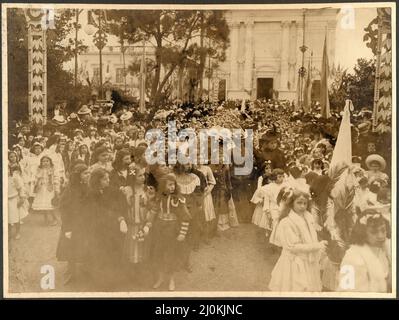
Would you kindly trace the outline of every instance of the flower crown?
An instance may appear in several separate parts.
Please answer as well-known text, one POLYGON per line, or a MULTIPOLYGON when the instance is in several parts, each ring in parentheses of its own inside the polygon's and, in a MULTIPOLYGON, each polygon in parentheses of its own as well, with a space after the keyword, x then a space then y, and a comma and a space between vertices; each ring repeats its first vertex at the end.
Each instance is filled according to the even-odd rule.
POLYGON ((372 218, 373 219, 377 219, 381 217, 381 214, 377 213, 373 213, 375 214, 367 214, 363 216, 363 217, 359 219, 360 224, 367 225, 368 221, 368 219, 372 218))

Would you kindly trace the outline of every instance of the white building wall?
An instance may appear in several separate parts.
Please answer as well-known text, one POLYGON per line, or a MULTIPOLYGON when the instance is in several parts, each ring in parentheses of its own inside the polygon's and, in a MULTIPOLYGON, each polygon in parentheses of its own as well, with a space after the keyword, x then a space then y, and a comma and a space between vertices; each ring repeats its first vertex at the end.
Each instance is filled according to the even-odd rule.
MULTIPOLYGON (((219 77, 226 80, 227 86, 226 93, 228 99, 247 99, 256 97, 257 85, 257 78, 273 78, 273 89, 279 92, 279 98, 292 100, 296 99, 296 92, 298 77, 298 71, 302 64, 302 54, 299 48, 302 44, 304 31, 303 26, 303 12, 300 8, 293 10, 240 10, 228 11, 226 15, 231 30, 230 43, 227 54, 227 60, 220 66, 219 77)), ((327 33, 328 52, 330 67, 333 65, 335 56, 335 32, 338 9, 314 9, 305 11, 305 44, 308 48, 305 54, 304 65, 307 69, 311 53, 313 50, 313 66, 316 70, 313 74, 317 80, 321 66, 324 38, 327 33)))

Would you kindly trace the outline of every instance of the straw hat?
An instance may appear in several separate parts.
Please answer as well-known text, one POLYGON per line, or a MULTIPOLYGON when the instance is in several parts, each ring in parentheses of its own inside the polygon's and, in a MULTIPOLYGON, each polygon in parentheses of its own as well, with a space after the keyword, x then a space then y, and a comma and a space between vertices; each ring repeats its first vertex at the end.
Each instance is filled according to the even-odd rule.
POLYGON ((132 112, 128 111, 126 112, 120 116, 120 120, 123 121, 125 121, 131 119, 133 116, 132 112))
POLYGON ((79 110, 77 113, 79 115, 83 115, 90 114, 91 112, 90 108, 86 105, 83 105, 79 110))
POLYGON ((53 120, 55 124, 59 125, 63 125, 67 123, 67 120, 61 115, 58 115, 54 116, 52 120, 53 120))
POLYGON ((375 162, 379 163, 380 166, 382 171, 384 170, 386 166, 386 162, 383 157, 377 154, 372 154, 367 157, 365 163, 369 170, 371 165, 374 161, 375 162))

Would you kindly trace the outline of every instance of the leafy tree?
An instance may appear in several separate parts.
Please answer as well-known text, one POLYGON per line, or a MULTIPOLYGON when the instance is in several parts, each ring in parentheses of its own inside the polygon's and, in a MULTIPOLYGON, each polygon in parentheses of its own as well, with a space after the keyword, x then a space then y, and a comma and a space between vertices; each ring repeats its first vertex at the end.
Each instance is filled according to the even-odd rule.
POLYGON ((126 77, 129 71, 127 67, 125 62, 126 42, 131 44, 135 43, 140 40, 134 32, 130 34, 130 27, 127 23, 127 19, 126 16, 129 11, 125 10, 108 10, 107 13, 107 20, 110 21, 109 26, 109 32, 114 35, 115 35, 119 38, 119 42, 121 46, 122 59, 123 65, 123 74, 125 82, 126 87, 126 77))
MULTIPOLYGON (((55 14, 55 29, 47 29, 47 93, 48 115, 51 116, 54 107, 57 101, 62 100, 67 100, 69 107, 73 110, 85 99, 87 93, 84 85, 79 85, 76 89, 73 85, 73 74, 63 69, 63 64, 71 59, 74 55, 75 45, 74 41, 65 42, 74 26, 73 20, 74 16, 74 10, 58 10, 55 14)), ((7 31, 8 59, 8 98, 9 120, 16 120, 27 119, 28 113, 28 36, 27 23, 23 9, 8 9, 7 16, 7 31)), ((78 43, 78 51, 80 52, 85 49, 80 40, 78 43)))
POLYGON ((7 49, 8 68, 7 72, 8 80, 8 113, 9 121, 22 119, 27 116, 28 112, 28 58, 26 20, 22 10, 13 8, 11 9, 7 9, 7 49))
POLYGON ((341 71, 341 74, 336 72, 329 90, 330 105, 334 109, 341 110, 344 105, 347 98, 351 99, 355 108, 359 110, 364 107, 371 109, 373 105, 374 91, 375 67, 375 63, 374 59, 366 60, 368 59, 359 58, 354 68, 354 73, 349 73, 345 70, 341 71))
POLYGON ((342 69, 340 65, 337 67, 333 67, 330 75, 332 79, 331 84, 329 90, 329 95, 330 107, 335 110, 341 110, 344 105, 345 105, 345 101, 347 97, 347 69, 342 69))
MULTIPOLYGON (((47 52, 48 96, 48 109, 50 113, 58 100, 67 100, 70 111, 74 111, 86 98, 87 91, 82 84, 78 84, 77 88, 74 87, 74 76, 71 72, 64 70, 63 64, 73 58, 75 53, 75 39, 67 39, 76 26, 75 17, 76 19, 76 11, 69 9, 63 9, 56 12, 55 29, 47 29, 47 52), (84 94, 82 97, 82 90, 84 94)), ((83 45, 82 41, 78 40, 77 46, 78 54, 84 51, 87 47, 83 45)))
POLYGON ((371 110, 373 105, 374 91, 375 69, 375 60, 373 59, 368 60, 362 58, 357 60, 357 63, 354 68, 354 74, 348 74, 345 80, 347 84, 347 89, 349 97, 351 97, 353 103, 356 108, 361 108, 365 107, 371 110))
MULTIPOLYGON (((152 44, 155 49, 155 62, 152 68, 150 69, 153 74, 151 84, 151 92, 150 96, 153 103, 158 104, 164 95, 165 88, 170 82, 170 77, 188 60, 197 61, 199 70, 204 69, 204 47, 199 44, 201 36, 212 40, 212 47, 209 47, 205 50, 215 58, 213 59, 222 61, 229 42, 228 36, 229 32, 228 26, 222 11, 162 10, 129 11, 125 10, 121 10, 117 12, 112 12, 108 15, 115 18, 115 13, 120 18, 123 16, 126 21, 126 33, 128 42, 133 43, 144 39, 152 44)), ((199 74, 204 74, 200 70, 199 74)))

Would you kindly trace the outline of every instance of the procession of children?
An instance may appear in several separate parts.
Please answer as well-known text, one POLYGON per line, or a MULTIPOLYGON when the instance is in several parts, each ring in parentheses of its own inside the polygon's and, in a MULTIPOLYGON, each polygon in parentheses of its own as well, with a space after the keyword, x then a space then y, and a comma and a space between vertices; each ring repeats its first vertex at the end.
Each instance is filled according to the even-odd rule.
POLYGON ((67 119, 54 119, 56 125, 45 132, 22 125, 16 129, 8 155, 8 217, 10 241, 24 241, 23 221, 30 214, 42 215, 44 224, 50 228, 60 225, 60 234, 56 249, 57 260, 66 262, 65 286, 77 281, 82 272, 88 273, 96 291, 111 291, 127 282, 149 290, 173 290, 180 288, 176 276, 180 272, 195 272, 191 259, 192 252, 203 250, 218 237, 241 224, 252 223, 259 242, 279 258, 272 272, 270 284, 265 282, 265 290, 280 292, 362 291, 369 292, 389 292, 391 275, 390 236, 391 227, 389 158, 370 131, 362 132, 369 120, 367 111, 358 112, 352 140, 355 147, 359 140, 369 136, 374 148, 353 148, 351 165, 344 168, 352 180, 343 198, 351 197, 351 204, 345 212, 339 211, 334 195, 338 187, 329 171, 342 115, 336 114, 327 122, 319 118, 317 110, 311 115, 293 111, 289 103, 277 101, 247 102, 247 110, 239 109, 239 104, 233 106, 204 104, 184 108, 176 105, 154 113, 147 119, 139 118, 130 110, 122 109, 119 113, 94 119, 91 115, 93 108, 85 105, 67 119), (164 128, 169 119, 177 120, 179 128, 208 126, 226 124, 238 120, 241 129, 254 128, 254 168, 247 177, 236 176, 233 164, 164 163, 148 164, 146 153, 148 145, 144 133, 151 128, 164 128), (356 277, 354 286, 342 286, 337 271, 346 265, 354 267, 356 277))

